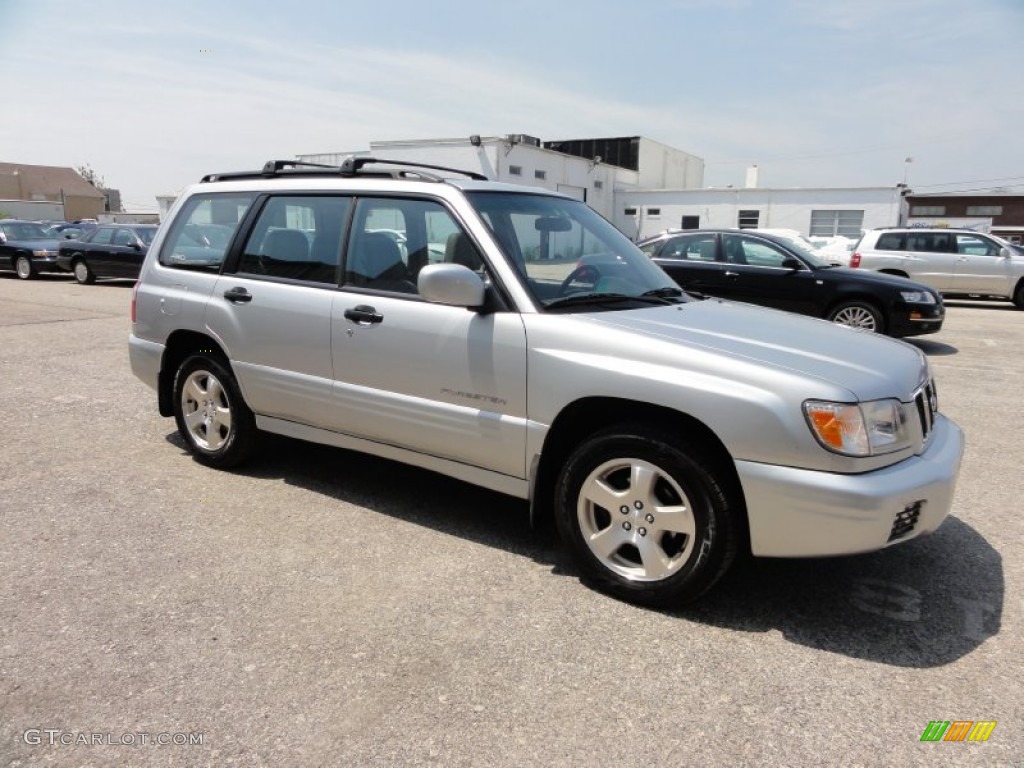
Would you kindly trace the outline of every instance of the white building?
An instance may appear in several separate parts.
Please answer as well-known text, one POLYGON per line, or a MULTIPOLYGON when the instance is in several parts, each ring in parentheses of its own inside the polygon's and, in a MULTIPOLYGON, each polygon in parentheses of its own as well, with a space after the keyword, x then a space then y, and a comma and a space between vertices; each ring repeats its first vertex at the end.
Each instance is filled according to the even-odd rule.
POLYGON ((618 192, 616 209, 611 221, 622 231, 635 240, 672 228, 691 229, 721 227, 791 229, 813 238, 840 236, 858 238, 863 230, 899 224, 906 220, 906 204, 902 186, 887 187, 837 188, 736 188, 685 190, 675 189, 624 189, 618 192))
POLYGON ((616 208, 618 190, 643 186, 672 186, 682 188, 698 188, 703 182, 703 159, 642 137, 541 143, 539 138, 521 134, 511 134, 503 137, 470 136, 466 138, 371 142, 369 151, 357 151, 298 155, 297 160, 338 166, 346 157, 367 155, 410 162, 426 163, 482 173, 492 180, 533 186, 557 191, 583 201, 611 221, 616 208), (586 143, 607 150, 621 149, 622 162, 632 162, 633 168, 617 165, 598 153, 584 156, 552 148, 559 145, 573 148, 586 143))
POLYGON ((759 188, 757 166, 747 170, 746 188, 703 189, 704 161, 699 157, 640 136, 546 141, 522 133, 503 136, 469 136, 462 138, 371 142, 369 150, 297 155, 298 160, 339 166, 346 157, 369 155, 401 161, 425 163, 478 172, 494 180, 550 189, 584 201, 634 240, 672 228, 687 229, 721 227, 790 229, 815 238, 841 236, 856 238, 866 229, 905 223, 907 216, 905 186, 846 188, 759 188))

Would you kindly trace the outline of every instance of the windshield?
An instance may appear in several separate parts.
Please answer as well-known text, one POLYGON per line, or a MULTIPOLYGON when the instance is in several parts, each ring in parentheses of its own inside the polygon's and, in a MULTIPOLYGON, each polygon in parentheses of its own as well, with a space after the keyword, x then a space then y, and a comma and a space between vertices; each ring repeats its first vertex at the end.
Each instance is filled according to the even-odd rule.
POLYGON ((643 303, 663 303, 682 294, 674 282, 617 229, 581 201, 529 193, 469 192, 467 196, 504 250, 509 260, 518 267, 535 299, 545 307, 607 308, 627 308, 631 302, 601 303, 603 297, 631 298, 643 303), (593 305, 586 303, 590 297, 596 299, 593 305))
POLYGON ((829 261, 816 254, 800 241, 795 239, 785 238, 773 235, 761 235, 767 239, 773 240, 787 247, 792 251, 796 252, 801 258, 812 266, 819 268, 833 266, 829 261))
POLYGON ((8 238, 12 240, 36 240, 53 239, 53 236, 47 233, 47 229, 43 225, 32 223, 18 223, 14 224, 3 224, 3 230, 8 238))

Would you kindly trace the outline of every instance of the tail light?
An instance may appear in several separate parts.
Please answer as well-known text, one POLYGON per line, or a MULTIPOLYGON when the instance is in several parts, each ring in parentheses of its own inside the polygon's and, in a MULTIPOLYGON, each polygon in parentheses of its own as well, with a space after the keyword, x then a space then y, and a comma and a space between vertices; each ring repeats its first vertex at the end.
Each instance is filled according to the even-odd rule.
POLYGON ((137 294, 139 286, 138 280, 134 285, 132 290, 131 309, 131 320, 132 324, 135 324, 136 320, 137 294))
POLYGON ((861 255, 858 251, 852 254, 850 261, 850 267, 855 268, 859 267, 861 262, 861 255))

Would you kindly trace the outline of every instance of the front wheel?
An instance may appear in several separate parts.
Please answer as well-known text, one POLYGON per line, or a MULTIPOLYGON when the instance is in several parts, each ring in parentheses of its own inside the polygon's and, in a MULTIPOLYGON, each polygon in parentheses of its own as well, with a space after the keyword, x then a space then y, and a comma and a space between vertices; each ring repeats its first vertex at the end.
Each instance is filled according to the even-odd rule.
POLYGON ((237 382, 228 367, 218 359, 204 355, 194 355, 183 361, 176 374, 174 385, 174 413, 179 432, 196 460, 211 467, 224 468, 240 465, 248 458, 255 446, 257 431, 254 416, 242 398, 237 382))
POLYGON ((835 306, 829 314, 828 319, 833 322, 854 328, 868 331, 882 333, 884 329, 884 323, 880 312, 873 305, 860 301, 848 301, 835 306))
POLYGON ((30 258, 27 256, 21 255, 23 256, 18 256, 15 262, 15 269, 17 276, 21 279, 25 280, 33 278, 35 275, 35 270, 30 258))
POLYGON ((555 512, 558 532, 580 570, 601 589, 617 597, 649 606, 670 607, 694 600, 711 588, 729 568, 738 553, 741 507, 731 476, 717 463, 710 461, 699 443, 690 444, 674 435, 641 425, 622 425, 594 435, 573 451, 556 486, 555 512))

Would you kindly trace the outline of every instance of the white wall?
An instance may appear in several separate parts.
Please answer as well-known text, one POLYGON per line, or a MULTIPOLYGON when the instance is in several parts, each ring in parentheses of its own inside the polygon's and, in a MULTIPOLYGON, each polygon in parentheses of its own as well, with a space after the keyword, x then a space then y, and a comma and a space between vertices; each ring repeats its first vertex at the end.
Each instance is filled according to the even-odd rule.
POLYGON ((864 212, 862 229, 898 225, 904 202, 897 187, 873 187, 869 188, 747 189, 647 190, 626 189, 619 191, 612 222, 628 236, 638 239, 672 228, 681 228, 682 216, 698 216, 700 228, 724 227, 737 228, 739 210, 759 210, 758 226, 764 228, 786 228, 809 235, 812 210, 860 210, 864 212), (626 208, 636 209, 635 215, 625 215, 626 208), (661 212, 655 216, 650 209, 656 209, 661 212))
POLYGON ((704 169, 703 159, 641 136, 638 149, 639 153, 638 161, 639 173, 638 184, 647 189, 688 189, 699 188, 703 185, 704 169))
POLYGON ((40 201, 6 200, 0 200, 0 218, 3 218, 3 214, 13 219, 40 220, 47 220, 60 221, 64 220, 64 205, 58 202, 40 201))

